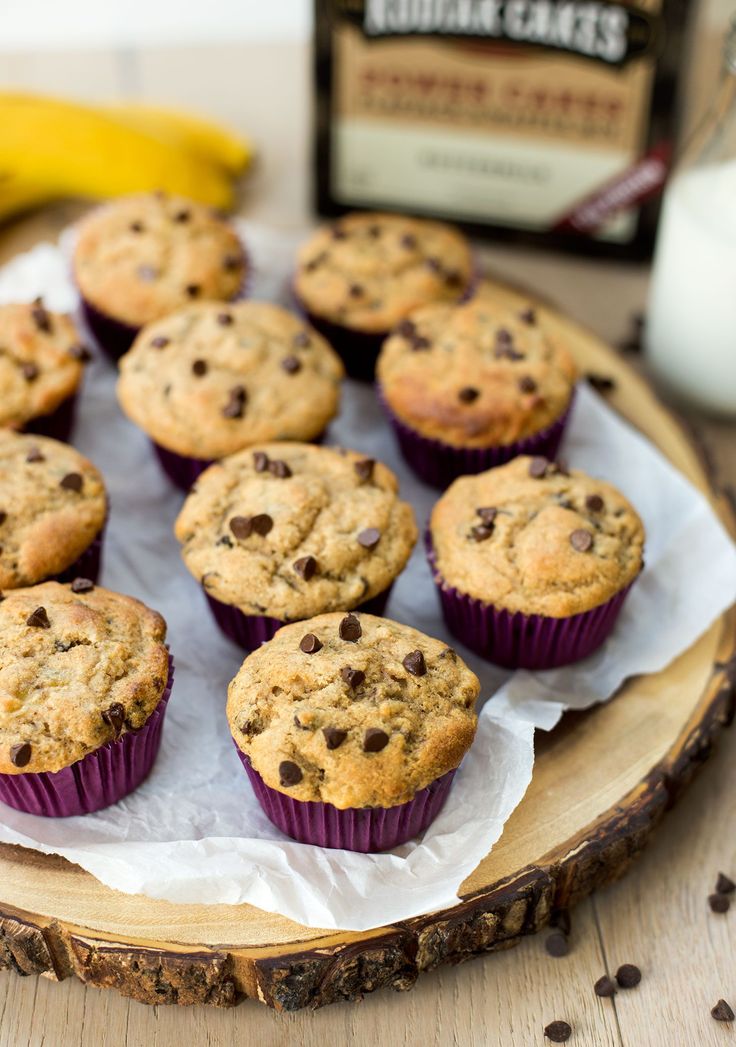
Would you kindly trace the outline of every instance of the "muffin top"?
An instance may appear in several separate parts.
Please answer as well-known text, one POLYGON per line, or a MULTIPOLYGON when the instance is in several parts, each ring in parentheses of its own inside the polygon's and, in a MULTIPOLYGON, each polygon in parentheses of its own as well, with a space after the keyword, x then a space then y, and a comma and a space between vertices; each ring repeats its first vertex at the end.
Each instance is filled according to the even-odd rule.
POLYGON ((107 511, 107 498, 103 479, 93 464, 70 446, 51 439, 29 434, 20 434, 0 430, 0 589, 5 590, 34 584, 69 568, 89 546, 102 529, 107 511))
POLYGON ((68 585, 51 582, 10 592, 0 604, 0 773, 9 774, 57 771, 83 758, 86 754, 144 724, 164 693, 168 676, 168 653, 164 644, 166 628, 163 618, 136 600, 78 580, 68 585))
POLYGON ((343 365, 325 340, 290 312, 270 303, 248 301, 226 306, 211 302, 189 306, 143 329, 122 362, 117 394, 125 414, 159 444, 176 453, 204 459, 218 458, 261 441, 280 439, 310 440, 319 436, 338 409, 343 365))
POLYGON ((285 621, 307 618, 322 611, 352 609, 386 589, 405 566, 418 536, 411 506, 399 500, 397 478, 387 467, 355 452, 295 443, 267 443, 227 458, 204 472, 187 498, 174 527, 187 568, 211 596, 250 615, 264 615, 285 621))
POLYGON ((624 496, 610 484, 542 458, 522 456, 505 465, 474 476, 465 476, 455 480, 433 508, 430 525, 436 570, 444 581, 457 590, 510 612, 567 618, 603 603, 634 580, 643 566, 644 529, 638 514, 624 496))
POLYGON ((247 275, 248 261, 237 233, 221 216, 208 207, 184 198, 156 192, 124 197, 94 209, 80 224, 74 255, 74 275, 81 294, 90 304, 109 316, 132 327, 138 327, 157 319, 195 299, 231 300, 241 291, 247 275))
POLYGON ((458 766, 473 740, 477 721, 474 706, 480 689, 478 679, 448 645, 405 625, 369 615, 330 613, 281 628, 274 638, 248 657, 228 689, 227 715, 233 739, 268 786, 298 800, 330 803, 338 808, 389 807, 409 801, 420 790, 458 766))
POLYGON ((453 227, 437 222, 390 214, 356 213, 347 215, 331 225, 318 229, 301 248, 298 254, 295 287, 298 297, 309 312, 342 326, 369 333, 387 332, 413 309, 432 301, 458 301, 471 283, 473 264, 467 239, 453 227))
POLYGON ((425 437, 437 439, 454 446, 483 447, 509 444, 541 431, 561 416, 569 406, 576 377, 576 367, 567 349, 546 333, 531 305, 516 312, 500 309, 485 300, 475 300, 459 305, 437 303, 423 307, 401 322, 383 345, 377 364, 377 375, 382 393, 395 415, 425 437))
POLYGON ((51 413, 65 400, 75 393, 82 379, 84 363, 89 359, 89 353, 81 343, 79 333, 69 316, 48 311, 40 298, 32 302, 0 305, 0 426, 20 428, 28 421, 51 413))

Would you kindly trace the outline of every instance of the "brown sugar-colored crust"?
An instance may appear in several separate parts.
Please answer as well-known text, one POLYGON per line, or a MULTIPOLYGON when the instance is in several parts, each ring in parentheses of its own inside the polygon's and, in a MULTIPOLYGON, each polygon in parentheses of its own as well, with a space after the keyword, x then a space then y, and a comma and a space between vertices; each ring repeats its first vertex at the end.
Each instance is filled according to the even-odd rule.
POLYGON ((76 392, 81 382, 87 353, 81 343, 80 335, 69 316, 48 311, 40 300, 27 303, 16 303, 0 306, 0 426, 18 429, 31 420, 51 413, 64 401, 76 392))
POLYGON ((236 606, 249 615, 264 615, 284 621, 302 619, 324 611, 351 609, 385 590, 404 568, 416 541, 417 531, 411 506, 399 499, 397 478, 387 467, 355 452, 295 443, 270 443, 233 455, 205 471, 186 500, 174 527, 187 568, 216 600, 236 606))
POLYGON ((433 507, 430 528, 438 572, 447 584, 466 594, 505 610, 559 618, 581 613, 607 601, 636 578, 643 564, 644 527, 634 508, 614 486, 577 470, 567 471, 543 459, 524 456, 484 473, 457 479, 433 507))
POLYGON ((210 302, 187 307, 143 329, 129 352, 121 359, 118 397, 124 412, 158 444, 179 454, 204 459, 218 458, 260 442, 279 439, 310 440, 319 437, 338 410, 343 366, 326 341, 294 315, 279 306, 263 302, 247 301, 226 306, 210 302))
POLYGON ((0 773, 9 774, 59 771, 129 730, 142 727, 163 695, 168 677, 168 654, 164 643, 166 628, 163 618, 137 600, 101 588, 75 593, 70 585, 49 582, 8 593, 0 605, 0 773))
POLYGON ((182 197, 153 193, 128 196, 94 209, 80 224, 74 255, 74 276, 83 297, 101 312, 134 328, 157 319, 196 299, 231 300, 244 286, 248 262, 236 231, 210 208, 182 197))
POLYGON ((486 447, 510 444, 541 431, 560 417, 569 406, 577 373, 569 351, 546 332, 532 307, 518 312, 502 310, 487 301, 475 299, 463 305, 432 304, 414 312, 398 326, 384 344, 377 363, 377 377, 388 405, 401 421, 427 438, 435 438, 453 446, 486 447))
POLYGON ((376 333, 388 331, 413 309, 432 301, 457 301, 467 289, 472 279, 473 263, 468 240, 454 228, 439 222, 379 213, 356 213, 344 216, 332 225, 319 228, 300 249, 295 280, 296 293, 307 310, 318 317, 358 331, 376 333))
POLYGON ((103 527, 107 511, 107 498, 103 480, 97 469, 73 447, 48 438, 0 430, 0 589, 5 590, 34 584, 69 568, 91 544, 103 527))
POLYGON ((388 807, 410 801, 417 792, 458 765, 474 739, 477 719, 474 709, 480 682, 448 645, 402 624, 365 614, 330 613, 282 628, 274 638, 248 657, 229 687, 227 713, 233 738, 267 785, 298 800, 327 802, 339 808, 388 807), (304 636, 316 638, 320 646, 312 653, 305 653, 304 636))

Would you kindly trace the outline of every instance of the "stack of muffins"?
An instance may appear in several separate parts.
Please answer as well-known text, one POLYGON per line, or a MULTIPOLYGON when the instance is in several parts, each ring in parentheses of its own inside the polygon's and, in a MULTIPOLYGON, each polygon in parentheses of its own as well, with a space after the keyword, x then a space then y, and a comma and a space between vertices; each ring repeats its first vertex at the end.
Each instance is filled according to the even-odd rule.
MULTIPOLYGON (((439 812, 475 732, 479 680, 447 644, 382 617, 393 584, 404 569, 419 536, 413 509, 400 498, 397 477, 387 466, 357 451, 320 445, 337 411, 344 374, 371 381, 408 464, 423 481, 442 489, 424 539, 447 628, 468 648, 500 666, 544 669, 585 658, 604 642, 642 565, 643 527, 634 509, 615 488, 554 461, 574 399, 577 372, 571 354, 531 302, 515 309, 476 292, 477 276, 470 246, 459 232, 441 223, 385 214, 351 214, 316 232, 298 253, 293 281, 296 312, 248 298, 250 254, 226 219, 190 201, 158 194, 132 196, 96 209, 80 226, 73 261, 85 322, 101 349, 119 362, 118 399, 123 412, 147 435, 165 472, 187 495, 174 526, 183 558, 224 634, 249 653, 228 691, 227 718, 237 752, 265 814, 284 832, 303 843, 380 852, 421 834, 439 812)), ((73 322, 35 303, 0 307, 4 430, 0 431, 0 632, 0 801, 47 817, 81 814, 115 802, 139 785, 154 764, 174 675, 161 616, 136 601, 97 586, 108 503, 104 482, 94 466, 66 444, 87 351, 73 322)))

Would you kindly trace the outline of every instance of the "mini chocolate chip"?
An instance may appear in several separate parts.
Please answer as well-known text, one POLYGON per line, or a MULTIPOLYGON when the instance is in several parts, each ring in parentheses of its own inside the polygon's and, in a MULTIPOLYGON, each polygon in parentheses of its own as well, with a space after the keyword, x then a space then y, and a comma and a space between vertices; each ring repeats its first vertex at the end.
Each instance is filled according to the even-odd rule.
POLYGON ((609 998, 614 996, 617 993, 616 984, 613 979, 605 975, 597 980, 594 985, 594 992, 600 997, 609 998))
POLYGON ((532 458, 532 459, 529 465, 529 475, 533 478, 542 478, 546 476, 550 463, 546 458, 540 456, 532 458))
POLYGON ((134 233, 138 234, 144 232, 144 224, 140 221, 134 221, 129 224, 129 230, 134 233))
POLYGON ((365 674, 362 670, 354 669, 349 666, 346 666, 341 669, 341 677, 353 690, 362 685, 365 680, 365 674))
POLYGON ((217 546, 224 546, 229 548, 233 548, 233 543, 231 539, 228 535, 223 535, 218 538, 215 544, 217 546))
POLYGON ((475 510, 477 514, 487 526, 495 522, 498 511, 496 507, 480 507, 475 510))
POLYGON ((500 346, 495 349, 494 354, 496 358, 506 358, 513 362, 516 362, 525 359, 525 354, 517 350, 511 346, 500 346))
POLYGON ((573 531, 570 535, 570 543, 575 550, 582 553, 590 550, 593 545, 593 535, 587 530, 580 528, 573 531))
POLYGON ((45 629, 50 628, 50 623, 46 609, 42 606, 38 606, 27 618, 26 623, 28 626, 45 629))
POLYGON ((45 461, 45 456, 37 446, 29 448, 26 457, 26 463, 36 463, 45 461))
POLYGON ((32 751, 31 744, 26 742, 11 747, 9 753, 11 763, 17 767, 24 767, 30 762, 32 751))
POLYGON ((468 404, 472 403, 479 397, 480 393, 478 389, 471 387, 465 387, 459 391, 458 396, 461 402, 468 404))
POLYGON ((536 322, 536 311, 530 307, 519 313, 519 319, 523 322, 529 325, 534 325, 536 322))
POLYGON ((243 256, 233 255, 227 255, 223 260, 223 266, 225 270, 231 272, 240 269, 244 262, 243 256))
POLYGON ((227 312, 222 312, 217 315, 216 322, 221 326, 228 326, 232 325, 234 321, 231 313, 227 312))
POLYGON ((356 298, 360 297, 364 293, 364 289, 362 285, 356 284, 350 284, 348 291, 350 297, 356 298))
POLYGON ((419 650, 414 650, 404 657, 402 664, 407 671, 412 675, 418 677, 426 675, 427 669, 425 659, 423 653, 419 650))
POLYGON ((82 491, 84 482, 82 475, 78 473, 73 472, 65 475, 61 480, 59 486, 64 489, 79 493, 82 491))
POLYGON ((616 980, 620 988, 625 989, 629 989, 638 985, 641 980, 641 971, 636 965, 630 964, 623 964, 618 969, 616 973, 616 980))
POLYGON ((544 1029, 544 1034, 551 1042, 558 1043, 564 1043, 569 1039, 572 1033, 572 1028, 568 1022, 561 1020, 556 1020, 549 1024, 544 1029))
POLYGON ((39 369, 37 365, 31 362, 26 362, 21 365, 21 370, 24 378, 30 382, 36 379, 39 374, 39 369))
POLYGON ((298 559, 293 564, 293 568, 305 581, 309 581, 316 573, 318 565, 316 560, 313 556, 309 555, 298 559))
POLYGON ((381 535, 379 530, 375 528, 367 528, 358 533, 357 539, 360 545, 369 550, 375 549, 380 539, 381 535))
POLYGON ((379 238, 381 234, 381 227, 377 224, 373 224, 367 227, 367 232, 370 237, 374 239, 379 238))
POLYGON ((81 363, 89 363, 92 359, 92 353, 87 347, 79 343, 75 343, 69 347, 68 352, 69 355, 81 363))
POLYGON ((389 741, 389 737, 387 733, 379 728, 368 728, 365 732, 363 742, 363 749, 367 752, 378 752, 384 749, 389 741))
POLYGON ((537 389, 537 383, 531 376, 527 375, 520 378, 518 384, 519 388, 522 393, 534 393, 537 389))
POLYGON ((335 226, 331 232, 333 239, 338 240, 343 240, 348 238, 348 233, 345 229, 335 226))
POLYGON ((251 523, 253 531, 260 536, 265 536, 270 532, 273 526, 273 519, 267 514, 257 514, 251 518, 251 523))
POLYGON ((728 1022, 732 1022, 735 1016, 732 1007, 723 999, 719 999, 715 1006, 711 1010, 711 1014, 714 1019, 718 1021, 728 1022))
POLYGON ((248 538, 252 533, 253 529, 252 518, 243 516, 235 516, 230 519, 229 524, 230 529, 236 538, 243 539, 248 538))
POLYGON ((604 507, 604 502, 601 496, 596 494, 586 496, 585 504, 587 509, 592 512, 601 512, 604 507))
POLYGON ((558 958, 568 955, 569 947, 567 936, 560 931, 556 930, 549 934, 545 940, 545 948, 548 954, 553 957, 558 958))
POLYGON ((417 245, 417 239, 415 235, 411 233, 406 233, 401 236, 400 242, 402 247, 409 250, 413 250, 417 245))
POLYGON ((302 348, 307 348, 310 344, 310 337, 306 331, 298 331, 293 338, 292 343, 295 347, 302 348))
POLYGON ((41 297, 34 299, 33 307, 31 311, 31 316, 38 330, 47 333, 51 333, 51 317, 43 305, 41 297))
POLYGON ((269 459, 266 453, 261 451, 257 451, 253 453, 254 468, 256 472, 261 473, 269 470, 269 459))
POLYGON ((279 765, 279 777, 281 786, 293 786, 298 784, 302 780, 303 776, 302 771, 296 763, 288 761, 282 761, 279 765))
POLYGON ((362 636, 362 629, 358 619, 354 614, 349 614, 341 620, 339 627, 339 635, 342 640, 350 642, 355 642, 362 636))
POLYGON ((296 356, 289 356, 282 359, 281 364, 282 369, 288 374, 296 374, 301 370, 302 366, 301 362, 296 356))
POLYGON ((709 895, 708 900, 709 906, 712 912, 719 914, 724 914, 730 909, 730 900, 727 895, 720 893, 716 893, 709 895))
POLYGON ((7 514, 4 510, 0 510, 0 525, 1 525, 5 522, 7 518, 7 514))
POLYGON ((469 533, 469 537, 474 541, 478 542, 486 540, 492 536, 494 529, 493 524, 480 524, 472 527, 469 533))
POLYGON ((170 344, 170 340, 168 337, 161 335, 152 338, 150 344, 154 348, 161 349, 165 347, 170 344))
POLYGON ((173 217, 173 221, 177 223, 187 223, 190 219, 191 215, 190 211, 185 209, 177 212, 173 217))
POLYGON ((606 393, 612 391, 616 386, 616 382, 612 377, 594 373, 588 373, 585 377, 590 385, 597 391, 601 393, 606 393))
POLYGON ((347 731, 329 726, 322 729, 323 736, 324 736, 327 749, 332 750, 337 749, 343 743, 347 736, 347 731))
POLYGON ((719 872, 715 889, 718 894, 729 894, 736 890, 736 883, 722 872, 719 872))
POLYGON ((115 734, 119 735, 125 722, 125 709, 121 703, 115 702, 110 705, 110 707, 102 712, 102 719, 105 724, 112 728, 115 734))
POLYGON ((197 359, 192 364, 192 373, 196 376, 200 377, 205 375, 209 369, 206 361, 201 359, 197 359))
POLYGON ((442 264, 440 260, 434 257, 430 257, 425 260, 425 265, 430 271, 438 273, 442 271, 442 264))
POLYGON ((430 339, 422 335, 416 334, 410 339, 412 351, 425 351, 432 347, 430 339))
POLYGON ((247 400, 247 392, 243 386, 237 386, 230 389, 229 400, 222 410, 222 415, 227 418, 238 419, 243 417, 245 405, 247 400))
POLYGON ((323 645, 316 635, 308 632, 301 640, 299 645, 302 652, 308 654, 313 654, 322 649, 323 645))
POLYGON ((291 469, 285 461, 281 460, 270 460, 268 467, 268 471, 275 477, 283 479, 289 478, 293 475, 291 469))
POLYGON ((416 334, 416 327, 413 321, 407 318, 405 318, 399 323, 395 329, 396 333, 403 338, 410 339, 416 334))
POLYGON ((137 274, 140 279, 145 282, 152 282, 157 278, 158 274, 157 269, 150 265, 144 265, 146 264, 138 266, 137 270, 137 274))
POLYGON ((375 465, 375 459, 367 458, 358 461, 354 463, 354 469, 361 481, 366 482, 372 478, 375 465))
POLYGON ((453 269, 445 272, 444 277, 446 284, 451 287, 460 287, 465 283, 463 275, 459 270, 453 269))
POLYGON ((79 577, 73 580, 70 586, 71 591, 76 594, 83 594, 94 590, 95 584, 90 579, 79 577))
POLYGON ((190 284, 185 286, 185 292, 189 298, 197 298, 200 294, 201 290, 201 286, 197 284, 190 284))

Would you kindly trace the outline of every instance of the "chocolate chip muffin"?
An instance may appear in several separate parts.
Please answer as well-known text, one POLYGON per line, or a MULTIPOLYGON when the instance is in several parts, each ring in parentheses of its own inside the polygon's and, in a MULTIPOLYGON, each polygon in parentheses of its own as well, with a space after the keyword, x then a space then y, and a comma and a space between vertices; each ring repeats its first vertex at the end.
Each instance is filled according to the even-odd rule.
POLYGON ((179 197, 158 192, 124 197, 95 209, 80 223, 73 261, 74 276, 83 300, 87 320, 103 348, 115 359, 130 346, 139 328, 195 300, 233 300, 245 287, 249 265, 243 246, 233 227, 207 206, 179 197))
POLYGON ((487 300, 475 299, 464 304, 435 303, 417 310, 399 324, 383 345, 376 367, 381 396, 397 434, 404 455, 420 477, 437 486, 444 486, 457 476, 484 470, 522 453, 555 455, 571 403, 578 370, 566 346, 548 331, 531 304, 517 311, 500 308, 487 300))
POLYGON ((48 578, 64 579, 70 571, 95 580, 99 569, 101 543, 107 512, 107 495, 102 477, 93 464, 70 446, 48 438, 6 431, 0 431, 0 591, 31 585, 48 578))
POLYGON ((247 658, 228 691, 227 715, 234 741, 267 813, 284 831, 306 842, 360 850, 384 850, 422 831, 443 803, 451 777, 474 739, 477 719, 474 709, 480 682, 450 647, 408 626, 369 615, 330 613, 282 628, 273 639, 247 658))
POLYGON ((430 522, 430 556, 448 627, 474 650, 502 664, 544 669, 583 658, 601 644, 613 627, 624 598, 643 566, 644 527, 634 508, 614 486, 540 457, 523 456, 481 475, 458 478, 436 504, 430 522))
POLYGON ((329 339, 345 361, 349 373, 357 378, 372 379, 377 352, 388 332, 414 309, 433 301, 455 302, 468 292, 473 278, 473 263, 469 243, 457 230, 443 223, 390 214, 357 213, 347 215, 331 225, 318 229, 299 251, 294 286, 296 297, 313 324, 329 339))
POLYGON ((165 702, 170 688, 170 671, 163 618, 136 600, 94 586, 91 582, 81 579, 67 586, 52 582, 9 592, 0 604, 0 629, 4 654, 0 671, 0 800, 31 813, 57 816, 87 812, 116 801, 137 785, 149 771, 157 751, 165 702))
POLYGON ((289 312, 271 303, 248 301, 225 307, 214 302, 189 306, 144 329, 122 361, 117 393, 123 410, 163 450, 162 461, 173 480, 185 489, 211 461, 263 441, 319 439, 338 409, 343 366, 324 339, 289 312))
POLYGON ((0 426, 20 430, 36 431, 61 439, 68 439, 73 423, 75 399, 83 377, 84 365, 89 359, 89 352, 81 343, 79 332, 69 316, 48 311, 40 298, 31 302, 0 305, 0 426))
POLYGON ((378 599, 384 602, 393 582, 406 565, 418 535, 411 506, 399 499, 397 478, 387 467, 355 452, 286 442, 258 444, 256 448, 232 455, 203 473, 185 502, 174 529, 188 570, 201 582, 222 627, 235 640, 250 649, 271 636, 283 622, 307 618, 324 611, 352 609, 378 599))

